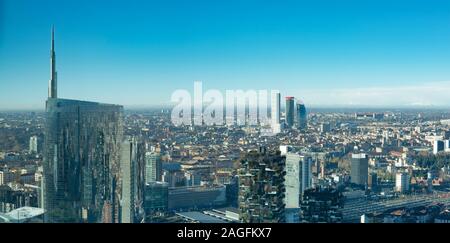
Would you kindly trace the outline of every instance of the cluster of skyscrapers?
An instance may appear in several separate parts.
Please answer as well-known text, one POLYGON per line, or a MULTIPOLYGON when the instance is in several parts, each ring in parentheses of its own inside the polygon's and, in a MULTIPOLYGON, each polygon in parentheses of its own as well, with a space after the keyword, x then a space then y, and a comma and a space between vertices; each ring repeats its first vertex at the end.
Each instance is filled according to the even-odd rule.
POLYGON ((284 123, 281 123, 280 115, 281 109, 281 95, 278 91, 273 91, 271 99, 272 99, 271 106, 271 125, 273 133, 277 134, 284 128, 290 129, 295 128, 299 130, 303 131, 307 129, 307 113, 306 108, 303 102, 294 98, 296 97, 286 97, 285 115, 285 119, 284 123))

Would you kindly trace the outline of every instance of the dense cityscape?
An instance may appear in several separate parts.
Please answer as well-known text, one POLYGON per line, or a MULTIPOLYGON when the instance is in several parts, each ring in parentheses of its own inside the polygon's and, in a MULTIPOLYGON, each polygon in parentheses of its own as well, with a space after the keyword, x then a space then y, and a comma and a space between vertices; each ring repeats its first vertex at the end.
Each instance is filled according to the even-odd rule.
MULTIPOLYGON (((310 234, 305 224, 420 224, 450 223, 450 91, 449 4, 417 1, 294 1, 287 3, 251 1, 107 1, 22 1, 0 0, 0 156, 0 222, 8 225, 40 223, 87 223, 150 224, 155 233, 144 232, 147 240, 156 236, 199 239, 226 238, 275 238, 298 233, 300 240, 307 234, 317 238, 327 234, 334 240, 347 233, 345 228, 334 234, 321 228, 319 234, 310 234), (164 234, 159 232, 158 225, 177 227, 164 234), (302 232, 291 232, 290 227, 300 225, 302 232), (193 91, 185 89, 193 82, 193 91)), ((417 236, 407 231, 390 231, 402 238, 406 235, 417 236)))
POLYGON ((58 98, 54 36, 52 31, 51 74, 46 112, 0 112, 0 218, 1 222, 22 223, 32 222, 145 223, 379 223, 449 223, 450 217, 450 112, 436 109, 307 109, 306 105, 294 97, 288 96, 283 110, 279 91, 272 96, 270 124, 248 125, 248 122, 211 126, 173 125, 170 107, 136 110, 124 110, 122 106, 58 98))
MULTIPOLYGON (((305 222, 448 222, 449 184, 449 164, 450 155, 448 146, 450 114, 442 111, 397 110, 373 113, 362 113, 358 111, 343 111, 317 110, 309 112, 307 130, 285 129, 275 136, 260 137, 258 127, 176 127, 171 125, 170 114, 165 108, 143 111, 124 111, 124 136, 135 137, 134 141, 122 143, 121 148, 135 149, 133 155, 134 185, 129 187, 136 190, 129 206, 132 213, 127 222, 305 222), (274 201, 278 203, 269 208, 265 203, 274 201), (266 172, 269 167, 275 172, 266 172), (272 155, 270 151, 280 151, 272 155), (261 210, 257 215, 253 210, 261 210)), ((41 112, 1 112, 0 124, 2 134, 1 169, 0 174, 1 192, 0 196, 2 219, 10 221, 44 220, 33 217, 43 215, 41 186, 43 173, 45 113, 41 112)), ((63 222, 89 222, 89 218, 71 218, 64 214, 63 222)))

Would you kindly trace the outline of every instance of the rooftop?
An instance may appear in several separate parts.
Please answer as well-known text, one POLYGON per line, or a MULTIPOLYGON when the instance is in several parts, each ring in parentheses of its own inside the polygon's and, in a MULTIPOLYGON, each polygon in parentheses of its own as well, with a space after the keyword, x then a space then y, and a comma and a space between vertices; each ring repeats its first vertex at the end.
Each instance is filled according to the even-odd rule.
POLYGON ((228 222, 219 218, 214 217, 200 212, 195 211, 193 212, 186 212, 178 213, 176 214, 184 218, 201 223, 228 223, 228 222))
POLYGON ((4 222, 9 223, 7 222, 15 223, 19 223, 32 218, 37 217, 44 214, 44 209, 40 208, 28 207, 23 207, 11 211, 8 213, 0 213, 0 222, 4 222))

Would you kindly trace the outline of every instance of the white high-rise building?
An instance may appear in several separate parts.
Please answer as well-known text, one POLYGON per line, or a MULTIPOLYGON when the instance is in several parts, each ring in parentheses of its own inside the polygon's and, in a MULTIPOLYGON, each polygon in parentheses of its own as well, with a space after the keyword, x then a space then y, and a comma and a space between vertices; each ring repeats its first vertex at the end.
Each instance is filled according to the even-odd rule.
POLYGON ((285 171, 286 169, 285 182, 286 193, 285 196, 286 204, 285 208, 297 208, 300 206, 301 182, 301 162, 300 164, 301 157, 299 154, 293 153, 286 153, 286 164, 285 171))
POLYGON ((402 193, 409 191, 410 179, 408 173, 404 172, 398 172, 396 175, 396 191, 402 193))
POLYGON ((276 91, 272 91, 271 98, 271 122, 272 132, 276 134, 281 132, 280 114, 281 96, 280 92, 276 91))
POLYGON ((304 156, 300 154, 294 153, 286 153, 286 166, 285 185, 286 191, 285 198, 286 208, 299 208, 302 195, 304 191, 312 186, 312 158, 308 156, 304 156))
POLYGON ((38 146, 37 141, 37 136, 32 136, 31 138, 30 136, 29 147, 29 153, 37 153, 38 146))

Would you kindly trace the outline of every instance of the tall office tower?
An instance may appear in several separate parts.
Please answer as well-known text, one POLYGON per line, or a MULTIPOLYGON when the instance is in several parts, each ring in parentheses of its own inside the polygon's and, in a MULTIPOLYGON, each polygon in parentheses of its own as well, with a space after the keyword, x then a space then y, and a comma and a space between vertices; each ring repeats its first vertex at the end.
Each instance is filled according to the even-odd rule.
POLYGON ((301 170, 302 174, 301 179, 302 177, 301 187, 301 189, 302 195, 304 191, 312 187, 312 169, 313 159, 309 156, 302 156, 301 161, 301 170))
POLYGON ((144 215, 144 205, 145 183, 145 177, 143 172, 144 168, 145 149, 145 145, 138 137, 130 137, 123 142, 121 146, 120 164, 122 175, 122 184, 121 223, 130 223, 139 222, 144 215))
POLYGON ((286 208, 300 208, 300 203, 301 197, 304 191, 308 189, 312 186, 312 170, 311 172, 312 164, 312 158, 310 157, 295 153, 287 153, 286 158, 286 174, 285 178, 286 194, 286 208))
POLYGON ((280 116, 280 112, 281 96, 280 92, 276 91, 274 91, 273 93, 272 91, 271 104, 271 124, 273 133, 275 133, 276 134, 281 132, 280 116))
POLYGON ((306 130, 307 128, 307 113, 305 105, 300 101, 298 101, 296 107, 296 114, 298 129, 301 130, 306 130))
POLYGON ((362 185, 364 186, 367 185, 368 179, 368 159, 366 154, 362 153, 358 154, 352 154, 351 165, 351 182, 355 184, 362 185))
POLYGON ((326 133, 331 131, 331 124, 329 123, 322 123, 320 126, 320 132, 322 133, 326 133))
POLYGON ((286 97, 286 122, 285 120, 286 125, 290 128, 292 128, 294 125, 295 102, 295 98, 293 97, 286 97))
POLYGON ((136 189, 135 198, 135 217, 138 223, 144 219, 145 215, 144 207, 145 197, 146 172, 146 159, 145 155, 147 150, 146 151, 146 146, 143 138, 139 136, 136 140, 136 149, 137 147, 136 154, 137 152, 136 159, 136 171, 135 169, 136 178, 135 182, 136 184, 135 191, 136 189))
POLYGON ((48 212, 47 217, 50 222, 66 222, 79 221, 98 222, 100 218, 101 210, 105 201, 109 201, 116 207, 120 187, 115 185, 120 176, 119 155, 119 145, 117 141, 122 137, 122 106, 100 104, 91 102, 49 98, 47 102, 46 118, 44 166, 44 197, 46 198, 44 208, 48 212), (81 209, 86 211, 87 218, 81 219, 81 209))
POLYGON ((434 140, 433 149, 433 154, 436 154, 445 150, 445 145, 444 141, 440 140, 436 140, 435 142, 434 140))
POLYGON ((396 180, 395 187, 396 191, 401 193, 405 193, 409 191, 410 182, 410 178, 407 172, 399 172, 397 173, 396 174, 396 180))
POLYGON ((155 152, 147 152, 145 155, 145 183, 160 181, 162 180, 162 163, 160 154, 155 152))
POLYGON ((241 161, 238 171, 239 185, 239 210, 241 220, 246 223, 260 223, 281 222, 285 222, 284 208, 285 210, 284 199, 284 176, 285 158, 278 153, 270 153, 260 149, 261 152, 255 151, 249 151, 241 161))
POLYGON ((290 153, 285 154, 286 158, 286 165, 285 169, 286 173, 285 178, 285 188, 286 192, 285 197, 285 221, 288 223, 298 223, 302 190, 302 164, 301 162, 303 158, 300 154, 294 153, 290 153))
POLYGON ((128 139, 122 143, 121 148, 120 164, 122 175, 122 187, 121 210, 121 223, 134 223, 135 205, 136 179, 137 153, 136 149, 136 144, 135 140, 131 138, 132 139, 128 139))
POLYGON ((30 136, 29 147, 29 153, 37 153, 38 151, 38 143, 37 139, 38 140, 37 136, 32 136, 31 138, 30 136))
POLYGON ((45 217, 46 222, 101 222, 103 218, 110 218, 113 222, 117 222, 119 204, 118 200, 121 194, 121 187, 117 185, 120 175, 119 153, 123 130, 122 125, 122 106, 83 101, 62 99, 56 98, 56 78, 54 52, 54 40, 52 37, 52 79, 49 97, 46 102, 46 116, 43 169, 43 205, 46 212, 45 217), (107 217, 102 214, 105 203, 109 203, 111 207, 111 215, 107 217))
POLYGON ((286 209, 295 208, 299 208, 300 204, 301 196, 302 191, 301 190, 302 173, 301 172, 301 155, 294 153, 286 153, 286 164, 285 171, 286 169, 285 184, 286 193, 285 195, 286 209))

